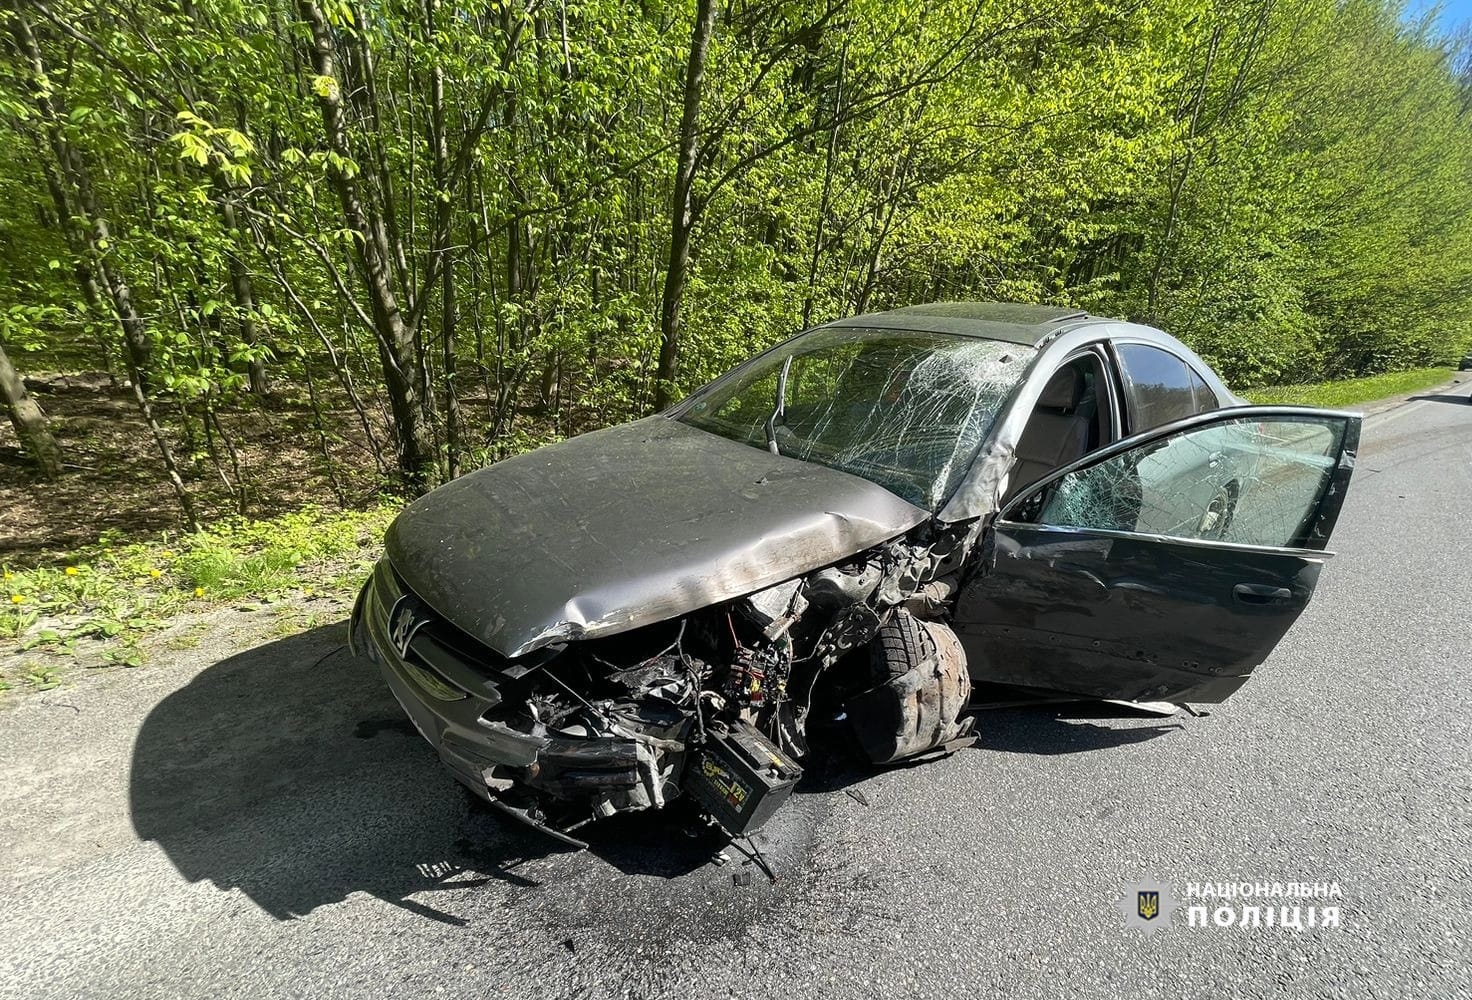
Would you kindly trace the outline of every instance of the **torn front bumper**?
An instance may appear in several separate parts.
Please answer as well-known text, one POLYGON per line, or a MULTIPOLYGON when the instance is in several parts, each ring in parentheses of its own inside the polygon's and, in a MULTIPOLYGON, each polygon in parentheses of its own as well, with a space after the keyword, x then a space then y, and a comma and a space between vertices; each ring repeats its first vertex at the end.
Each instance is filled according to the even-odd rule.
POLYGON ((539 812, 506 796, 517 785, 568 800, 601 802, 603 813, 629 808, 659 807, 672 792, 670 762, 657 760, 645 741, 612 737, 566 737, 545 734, 509 699, 541 664, 512 661, 477 645, 425 607, 400 581, 386 558, 379 561, 358 599, 349 623, 352 653, 375 662, 389 688, 420 734, 429 742, 452 775, 480 798, 567 842, 583 846, 539 812))

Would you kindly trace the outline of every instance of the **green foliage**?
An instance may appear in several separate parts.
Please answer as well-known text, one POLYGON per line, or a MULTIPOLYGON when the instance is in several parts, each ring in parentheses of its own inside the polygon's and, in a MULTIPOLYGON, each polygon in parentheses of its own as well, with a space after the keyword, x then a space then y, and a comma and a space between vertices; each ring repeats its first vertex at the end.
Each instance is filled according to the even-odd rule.
POLYGON ((333 515, 312 507, 269 521, 231 520, 203 532, 181 536, 170 569, 186 590, 198 590, 218 601, 251 597, 273 597, 286 590, 304 585, 298 571, 329 559, 377 546, 394 504, 365 512, 333 515))
MULTIPOLYGON (((219 414, 249 410, 270 391, 311 396, 328 476, 342 459, 343 412, 385 478, 417 490, 446 474, 649 410, 654 399, 694 3, 569 3, 554 11, 522 0, 392 4, 142 0, 125 8, 98 0, 60 0, 0 14, 5 37, 34 37, 35 61, 15 47, 0 64, 0 338, 27 367, 142 372, 164 431, 183 440, 176 463, 183 491, 224 480, 243 515, 262 499, 219 414)), ((689 275, 677 283, 683 321, 675 383, 684 392, 803 326, 859 311, 952 297, 1053 301, 1154 322, 1188 341, 1239 388, 1445 365, 1472 341, 1472 136, 1465 52, 1403 20, 1391 0, 1165 0, 1147 5, 1081 0, 1019 5, 873 0, 721 5, 698 108, 689 275)), ((291 552, 262 549, 247 566, 202 544, 169 569, 222 588, 238 574, 259 589, 290 574, 291 552)))
POLYGON ((42 692, 56 688, 63 682, 56 668, 39 665, 27 665, 24 680, 31 689, 37 692, 42 692))
POLYGON ((1359 0, 1346 4, 1266 7, 1239 3, 1237 20, 1197 25, 1197 33, 1212 33, 1184 76, 1180 105, 1187 132, 1165 167, 1154 216, 1174 224, 1155 223, 1122 288, 1126 308, 1152 316, 1189 341, 1228 378, 1245 387, 1293 379, 1329 379, 1449 362, 1466 341, 1472 273, 1472 152, 1465 92, 1450 69, 1446 44, 1401 23, 1397 5, 1359 0))

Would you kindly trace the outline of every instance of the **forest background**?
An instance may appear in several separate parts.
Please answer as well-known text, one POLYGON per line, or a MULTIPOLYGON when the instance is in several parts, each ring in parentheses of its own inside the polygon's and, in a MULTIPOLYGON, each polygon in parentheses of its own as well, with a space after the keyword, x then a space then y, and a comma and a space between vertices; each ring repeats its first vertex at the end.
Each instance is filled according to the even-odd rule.
POLYGON ((79 546, 288 514, 309 506, 359 512, 548 441, 655 411, 764 346, 828 318, 929 300, 990 299, 1060 303, 1159 325, 1199 351, 1237 390, 1399 373, 1435 378, 1472 344, 1472 67, 1468 42, 1392 0, 986 0, 266 0, 0 0, 0 387, 16 436, 0 439, 0 555, 23 565, 67 560, 79 546))

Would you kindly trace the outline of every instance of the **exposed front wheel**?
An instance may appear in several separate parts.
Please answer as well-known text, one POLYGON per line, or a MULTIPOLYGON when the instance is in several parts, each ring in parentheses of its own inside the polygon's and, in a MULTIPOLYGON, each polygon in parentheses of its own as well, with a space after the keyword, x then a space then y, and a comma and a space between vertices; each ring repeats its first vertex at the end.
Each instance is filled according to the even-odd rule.
POLYGON ((969 702, 971 686, 964 650, 954 632, 945 623, 921 620, 902 608, 889 617, 869 644, 869 664, 874 687, 851 699, 846 707, 858 741, 873 763, 887 763, 914 757, 969 735, 974 719, 961 717, 969 702))

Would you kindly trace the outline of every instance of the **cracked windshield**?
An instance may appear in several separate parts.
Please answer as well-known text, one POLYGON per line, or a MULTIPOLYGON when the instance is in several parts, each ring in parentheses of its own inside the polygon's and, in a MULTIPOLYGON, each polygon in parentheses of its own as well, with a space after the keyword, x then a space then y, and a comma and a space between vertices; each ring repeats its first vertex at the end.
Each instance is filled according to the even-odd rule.
POLYGON ((726 381, 702 391, 678 419, 729 439, 861 476, 928 510, 937 510, 959 484, 1004 401, 1036 352, 1029 347, 991 340, 929 333, 848 329, 815 332, 794 342, 790 349, 765 355, 726 381))

